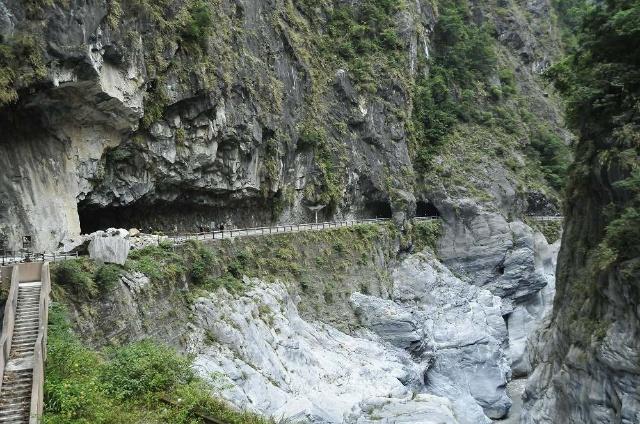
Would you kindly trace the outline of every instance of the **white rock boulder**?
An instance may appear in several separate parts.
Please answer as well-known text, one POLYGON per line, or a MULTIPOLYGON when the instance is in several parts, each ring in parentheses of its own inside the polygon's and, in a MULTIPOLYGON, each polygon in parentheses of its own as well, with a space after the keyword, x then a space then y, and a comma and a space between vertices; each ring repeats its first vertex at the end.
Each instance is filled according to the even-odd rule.
POLYGON ((88 248, 90 258, 99 263, 113 263, 121 265, 125 264, 131 246, 128 238, 122 234, 127 230, 122 230, 109 233, 100 232, 93 233, 88 248))

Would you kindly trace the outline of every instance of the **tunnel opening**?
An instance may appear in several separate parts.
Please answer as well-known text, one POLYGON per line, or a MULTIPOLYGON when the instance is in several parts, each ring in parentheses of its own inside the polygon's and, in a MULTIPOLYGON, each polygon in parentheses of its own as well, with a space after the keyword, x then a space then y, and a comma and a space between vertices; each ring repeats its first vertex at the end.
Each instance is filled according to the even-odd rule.
POLYGON ((390 202, 386 201, 370 201, 365 204, 366 213, 368 218, 392 218, 392 208, 390 202))
POLYGON ((130 205, 119 207, 96 207, 92 205, 78 205, 79 220, 82 234, 87 234, 100 230, 111 228, 137 229, 144 233, 152 234, 158 232, 166 234, 187 233, 210 231, 222 224, 227 228, 243 228, 270 224, 273 220, 272 208, 263 199, 245 199, 241 200, 229 199, 225 197, 214 204, 203 201, 171 202, 150 202, 139 201, 130 205))
POLYGON ((439 217, 441 216, 439 211, 433 203, 425 201, 418 201, 416 204, 416 217, 439 217))

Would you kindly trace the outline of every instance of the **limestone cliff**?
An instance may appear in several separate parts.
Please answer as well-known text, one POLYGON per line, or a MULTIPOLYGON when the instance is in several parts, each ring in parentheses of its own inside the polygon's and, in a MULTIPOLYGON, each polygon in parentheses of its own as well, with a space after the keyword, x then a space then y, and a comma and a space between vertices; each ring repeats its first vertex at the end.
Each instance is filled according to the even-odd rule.
POLYGON ((229 225, 264 224, 275 221, 308 221, 313 217, 306 206, 324 204, 323 217, 408 215, 440 212, 461 229, 460 216, 471 217, 488 210, 509 218, 528 212, 557 213, 557 195, 547 159, 534 147, 551 140, 567 140, 554 96, 545 89, 537 76, 558 53, 558 31, 547 23, 555 16, 547 1, 495 6, 458 1, 454 3, 362 1, 220 0, 212 2, 185 0, 0 1, 0 6, 0 129, 0 229, 8 238, 9 247, 17 248, 22 234, 34 235, 36 250, 55 248, 64 237, 114 225, 170 230, 194 230, 198 224, 225 222, 229 225), (476 76, 473 61, 446 62, 445 58, 472 57, 478 51, 484 70, 476 76), (460 108, 443 117, 436 113, 454 104, 471 105, 482 114, 460 108), (452 71, 445 84, 439 85, 441 69, 452 71), (479 45, 463 45, 470 38, 479 45))

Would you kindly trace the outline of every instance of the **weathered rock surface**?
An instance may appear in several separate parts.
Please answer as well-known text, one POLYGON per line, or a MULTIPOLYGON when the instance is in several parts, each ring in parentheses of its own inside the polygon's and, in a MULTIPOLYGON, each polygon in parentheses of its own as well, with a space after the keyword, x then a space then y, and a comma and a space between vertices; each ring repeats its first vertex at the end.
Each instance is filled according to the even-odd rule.
POLYGON ((550 246, 541 234, 537 233, 535 237, 535 262, 536 272, 545 278, 547 283, 543 289, 514 305, 513 311, 507 317, 507 324, 509 335, 509 352, 513 377, 527 376, 532 370, 527 349, 527 340, 536 330, 542 326, 544 320, 551 312, 555 295, 555 271, 558 251, 560 247, 560 239, 550 246))
POLYGON ((443 424, 457 424, 458 422, 455 418, 453 413, 451 404, 447 399, 425 394, 419 394, 410 399, 401 399, 385 398, 371 399, 361 402, 345 419, 345 424, 402 423, 443 424))
POLYGON ((505 314, 513 302, 517 302, 530 296, 545 287, 547 283, 545 275, 536 264, 536 248, 535 233, 530 227, 520 221, 507 222, 503 215, 493 212, 480 211, 475 213, 469 211, 469 216, 447 225, 445 237, 441 243, 439 252, 447 266, 468 279, 470 283, 488 289, 494 294, 508 301, 505 306, 505 314))
MULTIPOLYGON (((278 221, 312 221, 313 213, 307 209, 332 190, 336 207, 323 210, 320 217, 385 215, 401 220, 415 214, 416 199, 428 200, 441 194, 460 205, 456 186, 417 188, 409 143, 412 98, 411 83, 422 74, 420 63, 427 63, 437 16, 431 1, 405 2, 405 9, 392 18, 403 58, 396 73, 375 80, 367 91, 354 84, 354 71, 346 63, 330 61, 318 69, 307 48, 320 38, 302 7, 284 7, 281 2, 224 0, 216 9, 214 32, 203 51, 207 63, 196 63, 181 40, 165 40, 154 24, 122 1, 122 17, 110 14, 117 9, 105 0, 43 6, 33 17, 23 2, 2 0, 0 4, 0 31, 7 40, 21 32, 30 33, 42 48, 42 77, 29 87, 21 87, 19 102, 7 108, 0 126, 5 136, 0 144, 0 230, 8 236, 10 245, 18 245, 21 235, 33 234, 36 250, 53 250, 61 240, 115 225, 168 230, 195 230, 199 224, 217 222, 246 226, 278 221), (316 151, 302 142, 302 130, 306 125, 323 131, 332 146, 332 175, 325 175, 316 151), (328 179, 338 187, 326 187, 328 179)), ((495 22, 499 39, 513 63, 518 86, 554 129, 560 126, 560 116, 553 101, 545 97, 534 76, 555 55, 557 31, 549 26, 550 2, 545 0, 497 14, 488 7, 474 7, 474 19, 495 22), (545 34, 552 42, 538 43, 538 34, 545 34), (533 19, 523 19, 525 10, 533 19)), ((492 203, 507 213, 521 213, 528 202, 508 177, 503 163, 499 172, 491 172, 487 181, 472 181, 475 186, 497 187, 492 203)), ((548 204, 549 193, 542 193, 536 204, 548 204)), ((182 2, 167 7, 171 16, 182 2)))
POLYGON ((394 273, 394 299, 412 305, 426 317, 426 331, 433 336, 434 364, 427 372, 425 378, 428 390, 433 393, 451 399, 458 418, 465 415, 473 419, 461 421, 472 423, 488 422, 481 412, 492 418, 499 418, 507 413, 511 403, 506 393, 506 384, 510 376, 507 350, 507 331, 501 312, 501 299, 486 290, 477 288, 458 279, 442 264, 427 254, 419 254, 404 261, 394 273), (479 405, 483 410, 474 411, 473 403, 479 405))
MULTIPOLYGON (((236 299, 219 292, 197 300, 194 307, 195 321, 191 351, 197 354, 195 365, 203 377, 210 380, 213 386, 221 387, 222 395, 236 405, 279 417, 289 417, 293 422, 300 421, 342 423, 345 414, 365 399, 382 398, 412 399, 412 387, 419 388, 422 380, 422 369, 412 361, 408 352, 380 341, 352 337, 321 323, 307 323, 299 317, 295 305, 282 284, 245 279, 245 283, 252 286, 247 293, 236 299)), ((436 408, 444 401, 440 399, 431 407, 436 408)))
POLYGON ((510 375, 506 326, 501 314, 501 299, 487 291, 459 280, 431 254, 417 254, 403 261, 394 274, 394 288, 392 300, 356 293, 350 298, 362 328, 351 335, 343 334, 327 324, 305 322, 300 318, 294 302, 283 285, 247 279, 248 292, 237 298, 222 292, 198 299, 194 307, 195 319, 189 344, 191 351, 197 354, 196 367, 231 403, 271 415, 318 422, 368 422, 379 416, 385 422, 423 422, 425 414, 435 414, 430 418, 465 424, 491 423, 490 417, 498 418, 506 415, 511 403, 506 393, 506 385, 510 375))
POLYGON ((124 265, 131 247, 126 230, 122 230, 124 233, 118 231, 110 232, 98 232, 93 235, 89 243, 88 247, 89 257, 99 263, 111 263, 124 265))

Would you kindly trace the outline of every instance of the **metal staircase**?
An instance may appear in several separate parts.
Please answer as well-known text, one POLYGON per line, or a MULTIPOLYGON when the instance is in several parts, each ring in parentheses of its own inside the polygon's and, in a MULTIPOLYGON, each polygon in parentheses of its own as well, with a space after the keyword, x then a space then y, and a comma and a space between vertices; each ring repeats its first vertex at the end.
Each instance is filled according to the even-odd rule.
POLYGON ((9 423, 38 423, 42 413, 44 365, 46 341, 48 298, 50 288, 48 264, 23 264, 14 266, 11 272, 11 287, 7 301, 0 345, 0 371, 1 375, 0 392, 0 424, 9 423))

